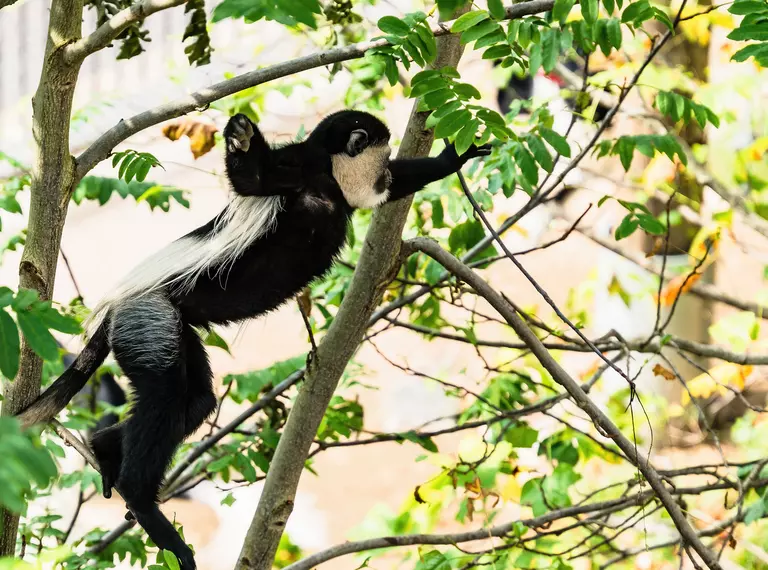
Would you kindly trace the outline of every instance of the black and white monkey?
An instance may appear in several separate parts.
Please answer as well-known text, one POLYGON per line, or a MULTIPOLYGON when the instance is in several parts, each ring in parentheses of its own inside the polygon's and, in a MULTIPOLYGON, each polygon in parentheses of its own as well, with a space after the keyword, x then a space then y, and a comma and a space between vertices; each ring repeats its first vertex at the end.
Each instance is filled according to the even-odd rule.
POLYGON ((234 194, 225 209, 208 223, 177 240, 138 266, 94 309, 87 327, 90 339, 73 364, 24 414, 29 424, 61 409, 83 386, 111 351, 133 387, 133 403, 128 419, 95 434, 90 441, 101 470, 105 497, 116 485, 132 513, 157 546, 174 552, 185 570, 196 568, 193 553, 155 503, 164 473, 177 446, 203 423, 216 406, 208 357, 196 327, 232 323, 262 315, 282 305, 312 281, 328 272, 345 243, 348 223, 355 208, 370 208, 414 194, 426 185, 458 171, 469 159, 489 154, 490 146, 472 147, 460 157, 450 144, 437 157, 390 160, 389 131, 384 122, 365 112, 346 110, 326 116, 304 141, 277 148, 270 147, 256 125, 243 115, 232 116, 223 132, 226 145, 226 169, 234 194))

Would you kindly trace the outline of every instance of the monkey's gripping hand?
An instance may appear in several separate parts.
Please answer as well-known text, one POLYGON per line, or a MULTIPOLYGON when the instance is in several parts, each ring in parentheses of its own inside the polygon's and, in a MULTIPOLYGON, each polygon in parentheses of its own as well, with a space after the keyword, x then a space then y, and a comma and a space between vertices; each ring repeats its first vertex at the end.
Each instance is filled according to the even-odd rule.
POLYGON ((230 118, 223 132, 223 136, 226 144, 227 153, 233 153, 239 151, 246 153, 250 150, 251 140, 255 131, 255 126, 248 117, 243 114, 238 114, 230 118))
POLYGON ((460 156, 457 153, 453 143, 447 143, 445 149, 439 154, 438 158, 453 166, 456 172, 468 161, 474 158, 486 156, 490 155, 492 148, 491 144, 487 144, 479 146, 473 145, 460 156))
POLYGON ((259 195, 269 195, 273 193, 265 182, 264 177, 268 169, 272 151, 257 126, 245 114, 237 114, 230 118, 223 132, 226 148, 226 168, 233 190, 239 194, 248 196, 259 195))

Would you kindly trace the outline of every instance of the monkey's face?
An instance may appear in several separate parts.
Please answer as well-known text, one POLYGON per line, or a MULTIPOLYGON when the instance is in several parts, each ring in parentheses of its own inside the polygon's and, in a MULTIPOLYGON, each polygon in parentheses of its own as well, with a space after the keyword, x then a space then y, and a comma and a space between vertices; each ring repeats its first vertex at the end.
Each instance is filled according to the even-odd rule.
POLYGON ((348 110, 332 114, 325 118, 313 131, 309 138, 315 143, 322 145, 331 156, 332 174, 349 205, 355 208, 373 208, 386 201, 392 178, 388 168, 391 151, 389 144, 390 132, 384 123, 369 113, 348 110))

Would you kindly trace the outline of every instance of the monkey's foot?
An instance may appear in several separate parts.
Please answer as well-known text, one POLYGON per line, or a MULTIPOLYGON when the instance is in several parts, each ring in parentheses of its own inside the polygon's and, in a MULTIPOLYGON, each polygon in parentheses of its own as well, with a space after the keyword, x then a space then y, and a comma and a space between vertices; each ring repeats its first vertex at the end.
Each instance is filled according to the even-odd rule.
POLYGON ((230 119, 225 128, 223 134, 228 152, 234 152, 238 151, 247 152, 250 147, 250 141, 254 134, 254 130, 253 125, 249 118, 243 114, 237 114, 230 119))

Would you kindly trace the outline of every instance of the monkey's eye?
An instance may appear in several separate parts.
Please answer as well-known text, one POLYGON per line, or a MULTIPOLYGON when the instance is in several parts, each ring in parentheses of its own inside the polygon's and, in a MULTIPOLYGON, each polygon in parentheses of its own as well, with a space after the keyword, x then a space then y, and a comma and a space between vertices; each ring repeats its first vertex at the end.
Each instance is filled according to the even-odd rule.
POLYGON ((351 157, 357 156, 359 154, 366 148, 368 141, 368 135, 366 131, 362 129, 356 129, 351 132, 346 147, 346 153, 351 157))

